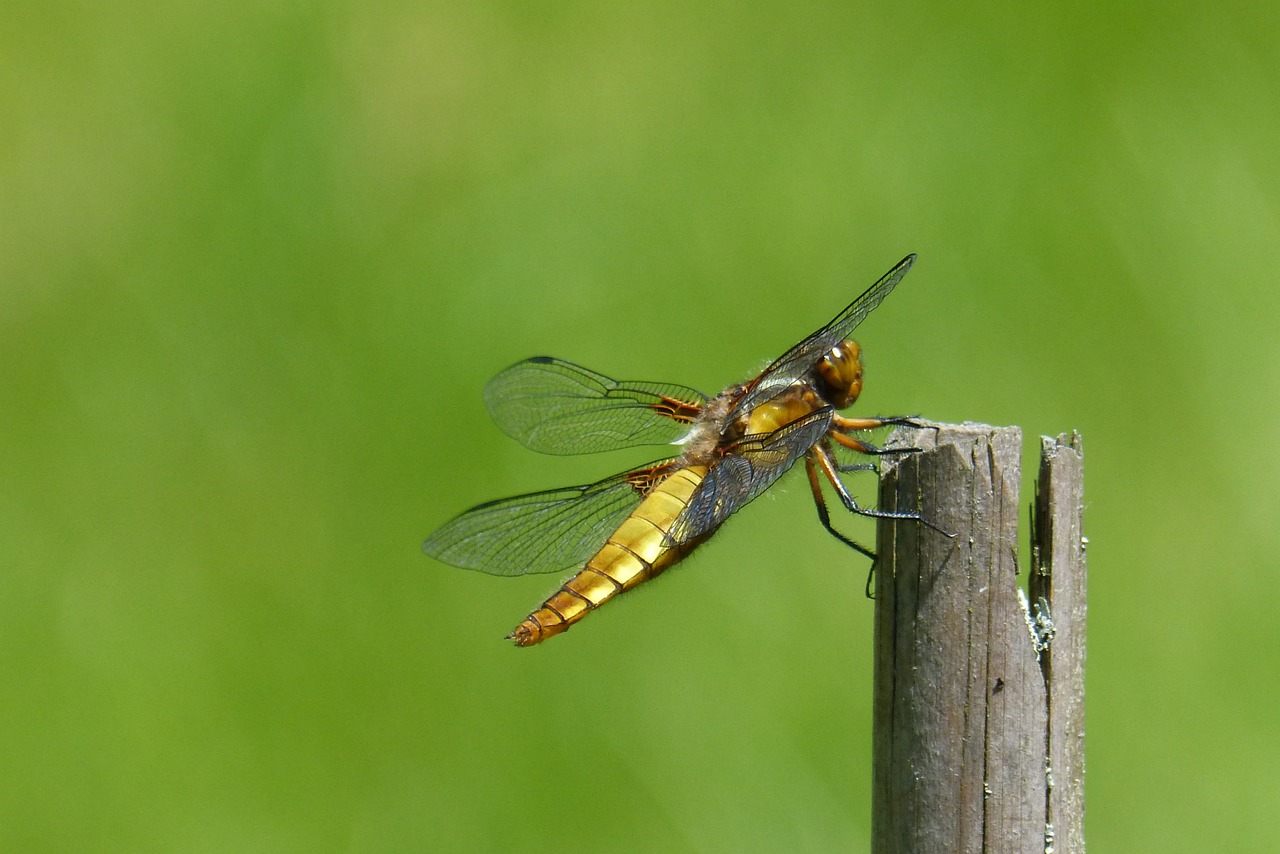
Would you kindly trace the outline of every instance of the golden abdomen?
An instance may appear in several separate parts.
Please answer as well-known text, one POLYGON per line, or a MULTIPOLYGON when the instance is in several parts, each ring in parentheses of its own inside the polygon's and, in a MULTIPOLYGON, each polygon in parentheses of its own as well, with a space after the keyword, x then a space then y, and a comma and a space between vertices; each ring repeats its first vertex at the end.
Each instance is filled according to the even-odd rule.
POLYGON ((672 547, 665 540, 666 533, 688 503, 690 497, 707 472, 706 466, 687 466, 661 480, 635 509, 609 537, 604 545, 577 574, 567 581, 508 636, 519 646, 531 646, 561 632, 610 599, 659 574, 689 553, 701 540, 672 547))

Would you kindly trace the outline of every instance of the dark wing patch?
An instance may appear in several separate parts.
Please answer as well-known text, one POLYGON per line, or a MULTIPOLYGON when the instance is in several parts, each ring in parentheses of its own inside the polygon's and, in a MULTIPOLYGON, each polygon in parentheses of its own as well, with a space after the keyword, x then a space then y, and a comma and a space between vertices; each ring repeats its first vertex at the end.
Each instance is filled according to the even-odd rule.
POLYGON ((906 274, 916 259, 912 253, 903 259, 827 324, 794 346, 774 362, 758 377, 749 384, 745 393, 735 404, 730 414, 729 423, 752 410, 758 405, 772 398, 808 372, 824 354, 841 341, 847 339, 867 315, 878 306, 906 274))
POLYGON ((677 441, 687 432, 689 423, 697 416, 707 397, 699 391, 679 385, 632 381, 618 381, 565 361, 548 357, 538 357, 517 363, 491 378, 483 393, 489 411, 502 431, 536 452, 560 455, 592 453, 648 444, 665 444, 677 441))
POLYGON ((636 506, 669 462, 617 475, 593 484, 544 491, 485 503, 467 510, 432 533, 423 544, 424 552, 442 562, 499 576, 512 576, 556 572, 583 565, 636 506))
POLYGON ((671 544, 681 544, 713 531, 733 513, 760 495, 821 439, 830 428, 834 411, 829 407, 825 407, 771 433, 745 437, 731 448, 724 457, 713 466, 692 494, 688 505, 675 521, 668 535, 671 544))

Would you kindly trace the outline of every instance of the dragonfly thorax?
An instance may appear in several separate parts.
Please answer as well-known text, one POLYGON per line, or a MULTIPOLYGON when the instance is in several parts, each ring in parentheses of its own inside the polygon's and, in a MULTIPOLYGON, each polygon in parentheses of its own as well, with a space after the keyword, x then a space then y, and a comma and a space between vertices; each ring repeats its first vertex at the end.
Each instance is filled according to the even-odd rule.
POLYGON ((822 357, 815 366, 815 372, 824 385, 823 396, 837 409, 845 409, 854 403, 861 392, 863 381, 863 370, 860 355, 860 347, 856 342, 846 339, 835 346, 822 357))
MULTIPOLYGON (((726 424, 732 403, 741 394, 742 386, 733 386, 708 401, 686 435, 678 442, 686 447, 681 459, 687 464, 705 464, 715 459, 717 447, 725 441, 725 434, 729 431, 726 424)), ((741 429, 734 433, 734 438, 741 435, 741 429)))

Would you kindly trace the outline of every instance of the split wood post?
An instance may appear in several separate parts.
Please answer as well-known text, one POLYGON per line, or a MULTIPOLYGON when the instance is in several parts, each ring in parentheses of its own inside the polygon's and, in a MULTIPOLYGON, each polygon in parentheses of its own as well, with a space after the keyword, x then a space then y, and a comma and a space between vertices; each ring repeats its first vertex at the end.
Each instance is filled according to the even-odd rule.
POLYGON ((876 579, 872 840, 874 854, 914 854, 918 852, 1083 852, 1085 577, 1081 441, 1078 434, 1044 440, 1034 513, 1030 606, 1017 588, 1021 429, 939 424, 896 431, 888 445, 921 450, 882 464, 880 508, 915 511, 953 538, 916 522, 883 519, 879 522, 876 579))

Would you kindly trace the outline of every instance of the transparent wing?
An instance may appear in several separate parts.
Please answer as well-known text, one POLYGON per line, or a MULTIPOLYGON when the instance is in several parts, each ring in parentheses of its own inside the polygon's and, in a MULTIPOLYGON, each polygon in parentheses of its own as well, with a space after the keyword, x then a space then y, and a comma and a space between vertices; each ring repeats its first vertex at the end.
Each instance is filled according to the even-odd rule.
POLYGON ((423 544, 424 553, 450 565, 503 576, 559 572, 582 564, 596 552, 627 515, 638 505, 655 481, 671 469, 669 461, 615 476, 592 484, 556 489, 488 502, 465 511, 432 533, 423 544))
POLYGON ((841 341, 846 339, 870 312, 875 309, 902 279, 915 261, 916 255, 910 253, 827 324, 801 341, 776 360, 758 377, 749 384, 745 393, 736 403, 731 411, 729 422, 749 412, 756 406, 770 399, 809 371, 821 356, 841 341))
POLYGON ((825 407, 771 433, 745 437, 712 467, 690 497, 689 504, 675 521, 668 538, 678 545, 714 530, 732 514, 761 494, 817 443, 829 430, 834 412, 830 407, 825 407))
POLYGON ((503 432, 535 451, 556 455, 594 453, 639 445, 673 443, 683 436, 707 399, 701 392, 680 385, 632 381, 618 381, 565 361, 548 357, 536 357, 516 364, 496 375, 485 387, 484 398, 493 418, 503 432))

